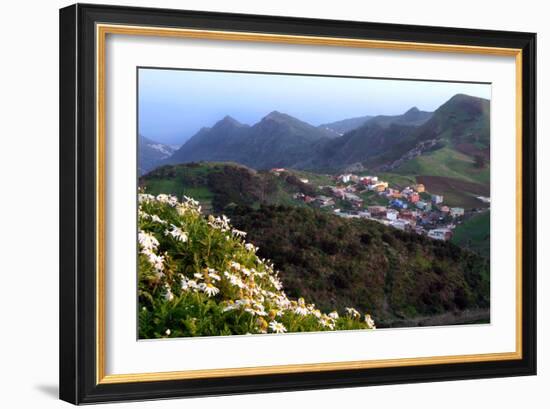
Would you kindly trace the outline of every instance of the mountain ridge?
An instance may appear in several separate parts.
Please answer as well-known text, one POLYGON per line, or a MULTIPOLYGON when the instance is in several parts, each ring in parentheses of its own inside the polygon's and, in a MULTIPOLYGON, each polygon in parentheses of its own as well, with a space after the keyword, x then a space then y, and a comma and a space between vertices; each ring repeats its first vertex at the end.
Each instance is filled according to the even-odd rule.
POLYGON ((489 160, 489 100, 462 94, 456 94, 433 112, 422 111, 415 105, 400 115, 378 115, 366 120, 363 116, 364 124, 335 138, 334 131, 321 125, 317 127, 285 113, 273 111, 251 126, 239 122, 228 115, 209 128, 203 128, 193 136, 170 157, 165 159, 161 164, 172 164, 205 161, 228 161, 237 162, 256 169, 266 169, 276 167, 285 167, 307 170, 344 170, 350 167, 370 169, 382 169, 395 168, 430 150, 436 150, 446 146, 473 158, 480 155, 489 160))

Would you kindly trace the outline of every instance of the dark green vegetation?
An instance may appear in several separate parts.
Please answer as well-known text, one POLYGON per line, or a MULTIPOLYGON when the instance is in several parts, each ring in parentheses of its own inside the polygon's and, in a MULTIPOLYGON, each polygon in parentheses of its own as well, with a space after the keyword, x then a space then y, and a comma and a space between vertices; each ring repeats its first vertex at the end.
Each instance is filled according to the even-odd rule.
POLYGON ((436 241, 414 234, 407 233, 367 220, 347 220, 308 208, 263 206, 255 210, 242 207, 233 209, 230 215, 234 225, 248 232, 247 238, 260 248, 259 255, 271 259, 278 268, 288 294, 294 297, 304 297, 313 301, 323 309, 339 309, 346 305, 353 305, 359 308, 369 308, 379 327, 397 325, 399 321, 421 316, 433 316, 451 312, 489 308, 489 264, 487 259, 460 248, 452 243, 436 241))
MULTIPOLYGON (((227 206, 236 205, 242 205, 257 208, 261 204, 276 204, 299 205, 300 202, 293 200, 292 195, 299 192, 310 195, 316 194, 316 188, 311 185, 301 182, 299 177, 293 173, 285 172, 279 175, 264 171, 259 172, 241 165, 226 163, 190 163, 181 165, 167 165, 156 169, 140 179, 140 185, 148 193, 156 195, 160 193, 172 194, 180 198, 184 195, 192 197, 200 202, 208 211, 222 212, 227 206)), ((316 175, 300 172, 301 176, 321 181, 326 178, 321 175, 316 175)))
POLYGON ((462 247, 476 252, 488 258, 490 257, 490 211, 486 211, 470 218, 455 229, 452 242, 462 247))

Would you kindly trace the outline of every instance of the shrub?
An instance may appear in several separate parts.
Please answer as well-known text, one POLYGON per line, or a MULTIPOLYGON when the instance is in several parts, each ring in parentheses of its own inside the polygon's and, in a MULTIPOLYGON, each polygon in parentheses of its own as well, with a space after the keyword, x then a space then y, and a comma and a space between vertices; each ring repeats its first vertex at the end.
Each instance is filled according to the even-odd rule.
POLYGON ((271 262, 257 257, 255 245, 245 241, 246 233, 233 228, 225 216, 203 216, 198 202, 188 198, 181 202, 172 196, 139 194, 138 253, 139 338, 227 335, 376 328, 368 313, 362 317, 354 308, 347 308, 343 311, 323 312, 301 298, 294 300, 286 296, 278 273, 271 262))

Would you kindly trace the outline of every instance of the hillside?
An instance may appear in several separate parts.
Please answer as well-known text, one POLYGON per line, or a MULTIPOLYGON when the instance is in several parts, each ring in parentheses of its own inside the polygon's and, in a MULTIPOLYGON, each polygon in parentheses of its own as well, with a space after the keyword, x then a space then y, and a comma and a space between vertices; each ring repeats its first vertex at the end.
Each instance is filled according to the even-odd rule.
POLYGON ((425 123, 431 118, 433 114, 432 112, 424 111, 419 110, 417 107, 412 107, 407 111, 403 114, 399 115, 379 115, 374 117, 367 122, 371 125, 375 124, 385 128, 386 128, 393 124, 397 125, 412 126, 419 126, 425 123))
POLYGON ((319 129, 320 128, 331 130, 335 132, 340 135, 342 135, 363 125, 368 121, 374 117, 370 115, 365 116, 355 117, 329 123, 319 125, 319 129))
POLYGON ((157 142, 140 135, 138 141, 139 162, 138 171, 140 175, 141 175, 153 169, 161 164, 163 160, 167 159, 169 157, 174 153, 175 149, 168 145, 157 142))
POLYGON ((488 258, 490 257, 490 211, 485 211, 472 217, 456 228, 453 237, 452 242, 464 248, 469 249, 488 258))
POLYGON ((332 131, 318 128, 285 114, 275 111, 266 116, 259 122, 252 126, 244 125, 232 118, 226 117, 217 123, 211 128, 204 128, 195 135, 169 158, 164 162, 168 164, 174 164, 203 161, 226 161, 237 162, 256 169, 267 169, 275 167, 286 167, 296 164, 310 155, 312 147, 335 136, 332 131))
POLYGON ((203 216, 197 202, 188 197, 181 203, 175 197, 164 194, 156 196, 139 194, 138 226, 139 257, 138 261, 139 339, 199 336, 216 336, 314 331, 374 329, 375 323, 369 314, 359 312, 351 306, 338 310, 321 310, 305 298, 292 299, 284 293, 284 284, 272 263, 260 259, 256 254, 257 248, 245 238, 247 233, 233 228, 226 217, 203 216))
MULTIPOLYGON (((263 171, 256 171, 245 166, 232 163, 209 163, 203 162, 177 165, 166 165, 156 169, 140 178, 140 187, 144 188, 148 193, 156 195, 163 193, 171 194, 177 197, 190 196, 201 202, 207 211, 212 210, 220 213, 230 204, 244 205, 257 208, 261 204, 286 204, 299 206, 300 202, 293 200, 292 195, 296 193, 315 194, 315 187, 301 182, 297 176, 288 172, 278 176, 272 173, 263 171)), ((321 176, 311 175, 311 177, 321 178, 321 176)), ((305 172, 301 174, 309 178, 305 172)))
POLYGON ((248 232, 248 239, 260 247, 259 256, 271 259, 280 269, 288 294, 295 297, 306 297, 325 309, 337 309, 344 305, 354 305, 359 308, 368 306, 379 326, 401 326, 414 321, 420 317, 438 317, 440 323, 453 323, 455 318, 467 310, 485 311, 484 315, 488 320, 489 296, 489 263, 487 259, 461 249, 452 243, 436 241, 414 234, 402 232, 368 220, 344 219, 308 208, 263 206, 256 209, 241 207, 233 209, 230 216, 234 225, 248 232))

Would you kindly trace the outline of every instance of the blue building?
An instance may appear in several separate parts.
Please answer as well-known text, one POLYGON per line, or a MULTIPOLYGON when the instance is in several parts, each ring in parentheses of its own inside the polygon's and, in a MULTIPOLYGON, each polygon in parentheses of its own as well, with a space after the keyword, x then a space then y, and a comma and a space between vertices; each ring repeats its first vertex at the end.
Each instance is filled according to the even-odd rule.
POLYGON ((402 200, 398 199, 394 199, 390 201, 390 205, 397 208, 402 209, 406 209, 407 207, 407 203, 406 203, 402 200))

